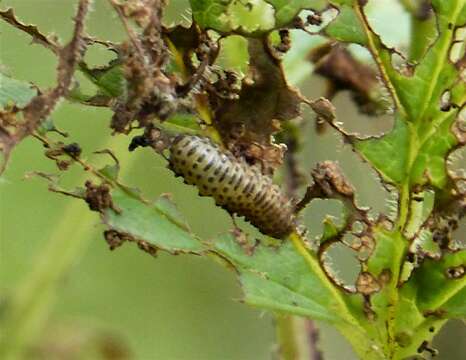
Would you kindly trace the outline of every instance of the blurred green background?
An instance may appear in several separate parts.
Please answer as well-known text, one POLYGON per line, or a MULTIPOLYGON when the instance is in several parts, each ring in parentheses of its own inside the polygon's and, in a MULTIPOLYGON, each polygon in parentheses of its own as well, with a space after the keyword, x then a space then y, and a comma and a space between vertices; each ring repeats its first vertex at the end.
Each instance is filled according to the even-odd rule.
MULTIPOLYGON (((108 358, 128 357, 134 359, 229 359, 253 360, 271 359, 274 347, 273 318, 268 314, 239 303, 241 293, 233 273, 208 259, 191 256, 168 256, 160 253, 155 259, 128 243, 111 253, 102 236, 102 228, 96 215, 89 212, 85 203, 48 192, 46 183, 39 179, 24 180, 25 173, 34 170, 56 173, 55 165, 43 156, 43 147, 36 141, 28 138, 14 151, 9 168, 0 181, 0 297, 4 304, 8 304, 8 294, 34 273, 34 267, 49 241, 82 244, 71 270, 62 281, 45 330, 41 336, 40 346, 33 357, 48 359, 80 346, 79 359, 91 359, 95 356, 82 350, 95 341, 116 352, 108 358)), ((89 108, 63 102, 53 116, 55 123, 70 134, 70 140, 81 144, 85 155, 94 163, 102 164, 108 160, 91 153, 96 149, 111 148, 121 160, 124 183, 141 188, 146 197, 153 198, 162 193, 171 192, 179 208, 186 216, 194 231, 203 237, 212 237, 232 226, 229 218, 223 210, 214 207, 212 199, 200 198, 193 187, 184 185, 165 168, 165 163, 150 151, 142 150, 129 154, 127 148, 130 138, 123 136, 110 137, 108 129, 111 112, 105 109, 89 108)), ((304 169, 309 170, 317 160, 338 160, 358 189, 358 201, 379 211, 386 210, 385 200, 389 195, 380 188, 374 175, 331 130, 318 137, 314 132, 311 113, 305 113, 306 127, 306 141, 300 154, 304 169)), ((56 61, 51 53, 37 45, 32 45, 29 37, 0 21, 0 69, 15 78, 33 82, 43 88, 53 85, 56 61)), ((20 19, 37 25, 44 33, 55 33, 65 41, 71 34, 76 0, 2 0, 1 8, 13 7, 20 19)), ((124 37, 121 25, 105 0, 96 0, 88 22, 88 33, 103 39, 118 41, 124 37)), ((359 115, 345 93, 334 101, 346 128, 372 134, 390 129, 391 121, 388 117, 374 119, 359 115)), ((440 359, 463 359, 466 352, 466 329, 457 321, 447 326, 437 339, 436 345, 441 351, 440 359)), ((322 328, 320 344, 326 359, 354 359, 350 348, 334 330, 320 323, 322 328)), ((306 214, 306 222, 315 234, 319 233, 321 220, 326 212, 338 216, 340 207, 334 203, 318 203, 310 207, 306 214)), ((356 271, 352 257, 336 252, 334 262, 349 282, 356 271)), ((322 95, 325 83, 320 79, 309 79, 302 84, 302 92, 311 97, 322 95)), ((187 1, 172 1, 167 16, 167 22, 179 20, 186 13, 187 1)), ((66 174, 63 183, 70 186, 84 183, 86 176, 78 169, 73 169, 66 174)), ((109 57, 102 49, 91 48, 88 58, 93 65, 105 64, 109 57)))

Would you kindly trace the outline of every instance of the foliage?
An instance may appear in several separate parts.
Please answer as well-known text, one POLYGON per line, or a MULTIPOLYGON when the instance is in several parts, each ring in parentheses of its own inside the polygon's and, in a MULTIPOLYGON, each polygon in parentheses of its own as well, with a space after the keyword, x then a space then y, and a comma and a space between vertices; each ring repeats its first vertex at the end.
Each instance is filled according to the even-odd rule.
MULTIPOLYGON (((46 146, 45 155, 54 161, 62 172, 75 165, 94 175, 81 189, 62 189, 57 178, 39 172, 49 183, 49 190, 84 200, 92 211, 98 212, 106 229, 104 235, 112 250, 129 240, 150 254, 160 251, 213 257, 236 271, 247 303, 279 313, 292 314, 330 322, 344 334, 362 359, 401 359, 431 350, 428 344, 447 319, 466 317, 466 250, 459 246, 454 233, 466 211, 465 179, 448 169, 449 156, 466 143, 464 27, 466 23, 466 0, 419 2, 402 1, 412 19, 413 42, 409 62, 398 50, 387 47, 370 22, 365 1, 275 0, 252 1, 190 0, 193 22, 189 29, 180 25, 169 28, 162 24, 164 1, 111 2, 127 31, 128 39, 119 45, 85 36, 84 26, 90 0, 80 0, 75 20, 75 30, 66 46, 17 19, 12 9, 0 11, 0 17, 58 56, 57 86, 43 90, 0 73, 0 143, 5 167, 11 152, 21 140, 31 135, 46 146), (393 218, 382 213, 371 217, 367 209, 356 206, 354 189, 334 163, 322 162, 312 171, 313 183, 296 207, 299 212, 315 199, 336 199, 345 206, 344 224, 338 227, 327 217, 323 234, 317 242, 310 241, 299 227, 281 242, 263 235, 257 244, 250 235, 236 230, 213 239, 200 239, 192 231, 167 194, 148 202, 138 191, 119 182, 119 161, 107 150, 117 163, 97 170, 82 157, 79 145, 56 140, 50 116, 61 97, 84 106, 104 106, 114 111, 109 126, 113 132, 132 135, 131 150, 143 145, 164 156, 174 133, 196 133, 207 136, 270 175, 283 163, 287 166, 283 176, 291 197, 300 189, 294 156, 299 142, 305 142, 293 119, 301 117, 301 105, 308 105, 315 111, 318 124, 331 126, 379 174, 381 184, 397 195, 397 215, 393 218), (327 99, 309 100, 289 85, 282 62, 292 44, 290 31, 298 31, 310 38, 317 36, 343 44, 354 43, 369 49, 376 71, 343 51, 331 62, 332 47, 312 47, 314 69, 332 83, 329 99, 340 89, 350 89, 362 111, 374 116, 393 110, 395 122, 392 130, 375 138, 346 133, 337 120, 332 104, 327 99), (222 39, 240 34, 248 43, 249 67, 245 77, 218 66, 222 39), (326 261, 327 251, 338 243, 354 250, 361 267, 354 285, 342 284, 326 261), (86 48, 97 44, 106 47, 115 57, 107 66, 92 69, 86 62, 86 48), (78 70, 96 86, 94 95, 84 94, 74 78, 78 70), (288 152, 272 140, 274 136, 288 145, 288 152), (133 128, 143 128, 143 135, 134 136, 133 128), (345 235, 353 235, 353 243, 345 241, 345 235)), ((16 331, 4 331, 0 342, 6 359, 33 340, 22 336, 21 324, 14 324, 16 331)), ((6 316, 1 323, 6 329, 19 319, 6 316)), ((17 300, 15 312, 20 313, 25 303, 17 300)))

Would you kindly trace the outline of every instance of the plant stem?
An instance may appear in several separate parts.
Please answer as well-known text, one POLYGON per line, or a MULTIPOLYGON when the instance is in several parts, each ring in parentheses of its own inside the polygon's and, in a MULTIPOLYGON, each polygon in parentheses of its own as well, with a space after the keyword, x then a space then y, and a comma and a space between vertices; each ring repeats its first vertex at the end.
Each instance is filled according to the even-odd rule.
MULTIPOLYGON (((322 355, 317 347, 315 334, 310 335, 309 320, 294 316, 279 314, 275 316, 276 335, 279 355, 281 360, 323 360, 322 355)), ((312 329, 317 330, 312 321, 312 329)))
POLYGON ((297 342, 296 330, 294 326, 293 316, 287 315, 283 315, 279 314, 275 316, 276 336, 279 349, 278 350, 281 360, 296 360, 300 358, 300 351, 298 341, 297 342))

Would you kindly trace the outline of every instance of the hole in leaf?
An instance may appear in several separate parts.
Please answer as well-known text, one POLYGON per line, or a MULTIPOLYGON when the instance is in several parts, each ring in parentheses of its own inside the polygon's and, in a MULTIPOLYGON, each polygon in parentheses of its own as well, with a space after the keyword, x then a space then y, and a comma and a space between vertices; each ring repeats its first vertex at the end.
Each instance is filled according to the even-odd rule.
POLYGON ((291 36, 291 41, 292 45, 290 50, 284 54, 282 63, 284 68, 287 80, 290 84, 295 85, 311 78, 312 70, 312 66, 307 55, 311 49, 324 42, 323 38, 319 36, 311 36, 300 29, 298 30, 290 30, 291 36))
POLYGON ((375 32, 379 34, 384 44, 388 47, 395 48, 404 54, 407 54, 408 45, 410 38, 410 16, 408 12, 404 10, 400 2, 387 0, 369 0, 364 9, 370 25, 375 32), (396 21, 396 26, 393 25, 396 21))
POLYGON ((448 90, 446 90, 442 95, 440 101, 440 110, 446 112, 447 112, 452 108, 451 97, 451 92, 448 90))
POLYGON ((406 57, 402 54, 398 52, 395 51, 391 53, 391 62, 393 67, 401 74, 405 76, 412 76, 414 71, 414 67, 408 62, 406 57))
POLYGON ((460 131, 465 132, 466 132, 466 106, 463 106, 458 115, 457 122, 457 126, 460 131))
POLYGON ((353 234, 348 233, 344 235, 342 242, 350 248, 355 251, 359 260, 363 261, 367 260, 372 253, 375 246, 375 243, 373 238, 367 235, 357 236, 353 234))
MULTIPOLYGON (((449 155, 447 162, 448 169, 451 175, 455 178, 459 178, 466 179, 466 170, 464 165, 466 157, 466 148, 462 147, 449 155)), ((466 191, 466 188, 463 190, 466 191)))
MULTIPOLYGON (((466 341, 458 341, 458 339, 466 339, 466 327, 464 321, 459 319, 451 319, 443 326, 439 332, 435 337, 433 341, 433 347, 439 350, 439 353, 450 359, 463 359, 466 352, 466 341)), ((434 330, 437 330, 437 326, 434 330)), ((439 359, 442 357, 441 355, 439 359)))
POLYGON ((466 236, 463 234, 466 234, 466 222, 463 221, 458 228, 453 233, 453 239, 454 241, 452 246, 453 248, 464 249, 466 248, 466 236))
POLYGON ((323 233, 323 219, 327 216, 331 216, 334 224, 338 226, 342 224, 343 219, 341 218, 343 205, 339 201, 335 200, 326 200, 316 199, 311 202, 301 213, 303 217, 303 222, 309 230, 309 237, 314 238, 320 238, 323 233))
POLYGON ((216 64, 220 66, 224 69, 230 69, 242 73, 246 73, 248 65, 248 58, 247 41, 243 36, 233 35, 220 39, 220 49, 219 54, 217 58, 216 64))
MULTIPOLYGON (((362 137, 373 136, 379 136, 388 132, 392 129, 394 121, 392 115, 387 114, 375 117, 361 113, 354 101, 353 102, 354 97, 350 92, 345 91, 336 95, 332 102, 336 108, 337 118, 342 124, 341 128, 346 132, 351 133, 356 133, 362 137)), ((379 101, 384 102, 382 97, 379 101)), ((385 95, 380 96, 384 97, 385 95)))
POLYGON ((353 233, 359 234, 363 232, 363 231, 367 229, 367 225, 364 223, 360 221, 355 221, 352 225, 352 229, 351 229, 353 233))
POLYGON ((458 265, 460 266, 450 267, 446 270, 445 275, 450 279, 459 279, 463 277, 465 275, 466 271, 465 265, 458 265))
POLYGON ((466 106, 463 106, 460 110, 454 124, 453 123, 452 131, 455 136, 456 136, 456 140, 462 145, 466 144, 466 106))
POLYGON ((275 11, 272 5, 269 4, 262 0, 249 0, 245 1, 232 1, 229 6, 227 12, 227 16, 231 23, 233 28, 236 29, 242 28, 248 32, 251 32, 263 29, 273 28, 275 21, 275 11))
POLYGON ((356 283, 360 270, 360 264, 356 256, 354 251, 349 248, 343 243, 338 242, 331 245, 327 248, 322 256, 323 261, 323 265, 328 276, 338 285, 349 291, 354 291, 354 284, 356 283))
POLYGON ((306 26, 303 28, 311 33, 314 33, 319 31, 324 28, 332 21, 336 18, 338 14, 338 10, 332 7, 331 7, 321 13, 315 12, 311 10, 303 10, 299 15, 299 17, 304 25, 306 26))
POLYGON ((449 54, 449 58, 451 62, 456 63, 460 62, 461 60, 465 58, 466 54, 466 27, 460 27, 462 28, 457 28, 455 31, 454 38, 449 54))

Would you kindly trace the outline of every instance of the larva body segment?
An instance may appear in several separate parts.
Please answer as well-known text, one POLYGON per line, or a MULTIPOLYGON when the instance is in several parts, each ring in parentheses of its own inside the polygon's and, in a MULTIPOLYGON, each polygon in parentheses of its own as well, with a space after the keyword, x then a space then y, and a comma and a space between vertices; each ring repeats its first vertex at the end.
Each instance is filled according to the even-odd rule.
POLYGON ((208 139, 189 135, 179 135, 174 140, 170 148, 170 168, 178 175, 183 177, 188 184, 197 186, 200 195, 213 197, 216 203, 230 213, 242 216, 264 234, 277 238, 282 238, 289 234, 294 228, 294 216, 292 203, 281 192, 279 187, 273 184, 271 178, 262 174, 259 170, 234 157, 231 153, 222 150, 208 139))
POLYGON ((282 193, 277 185, 273 184, 271 178, 263 174, 257 169, 236 158, 230 153, 222 150, 208 139, 189 135, 179 135, 174 140, 170 148, 170 168, 178 175, 184 178, 186 183, 197 186, 201 196, 210 196, 214 198, 216 203, 230 213, 242 216, 264 234, 277 238, 283 238, 293 230, 295 218, 292 205, 288 198, 282 193))

